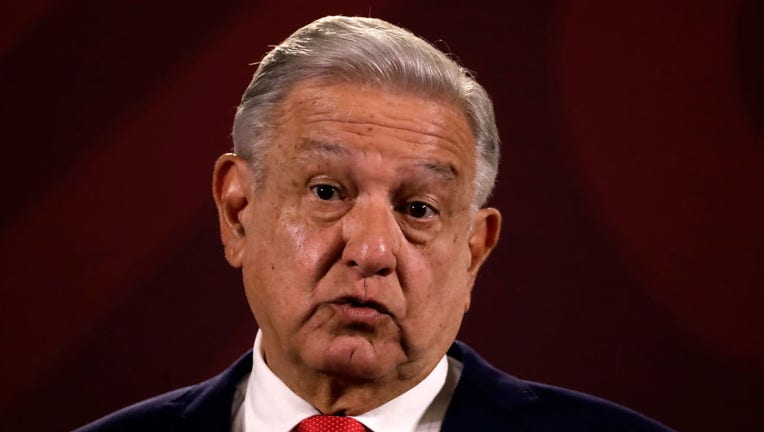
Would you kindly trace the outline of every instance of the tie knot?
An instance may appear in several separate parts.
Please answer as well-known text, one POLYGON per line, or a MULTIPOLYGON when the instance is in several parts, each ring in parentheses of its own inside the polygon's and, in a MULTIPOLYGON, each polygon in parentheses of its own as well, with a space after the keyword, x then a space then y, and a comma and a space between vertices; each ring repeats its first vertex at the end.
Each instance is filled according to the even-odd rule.
POLYGON ((298 425, 297 432, 366 432, 367 430, 360 422, 350 417, 326 415, 315 415, 301 421, 298 425))

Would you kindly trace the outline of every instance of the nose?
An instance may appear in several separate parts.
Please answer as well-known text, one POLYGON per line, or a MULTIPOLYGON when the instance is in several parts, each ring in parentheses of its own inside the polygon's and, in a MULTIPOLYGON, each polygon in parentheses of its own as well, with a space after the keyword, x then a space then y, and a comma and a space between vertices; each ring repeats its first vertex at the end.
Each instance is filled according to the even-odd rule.
POLYGON ((397 252, 400 245, 401 232, 391 205, 386 202, 375 203, 371 200, 357 199, 353 208, 344 216, 343 227, 343 234, 345 243, 342 255, 343 262, 349 266, 357 269, 363 278, 376 275, 385 276, 393 272, 397 265, 397 252))

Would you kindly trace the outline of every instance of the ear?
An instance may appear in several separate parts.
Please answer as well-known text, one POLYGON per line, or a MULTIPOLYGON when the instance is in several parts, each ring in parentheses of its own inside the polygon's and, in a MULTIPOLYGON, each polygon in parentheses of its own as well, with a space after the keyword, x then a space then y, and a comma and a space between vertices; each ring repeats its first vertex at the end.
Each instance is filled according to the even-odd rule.
POLYGON ((501 221, 501 214, 496 208, 483 208, 476 213, 472 220, 470 236, 468 243, 471 257, 470 265, 468 269, 472 283, 474 283, 475 278, 479 269, 497 243, 499 237, 501 221))
POLYGON ((219 157, 215 164, 213 178, 213 195, 218 212, 221 238, 225 251, 226 258, 230 265, 239 268, 242 264, 246 234, 243 219, 245 214, 244 210, 250 205, 254 178, 249 163, 230 152, 219 157))

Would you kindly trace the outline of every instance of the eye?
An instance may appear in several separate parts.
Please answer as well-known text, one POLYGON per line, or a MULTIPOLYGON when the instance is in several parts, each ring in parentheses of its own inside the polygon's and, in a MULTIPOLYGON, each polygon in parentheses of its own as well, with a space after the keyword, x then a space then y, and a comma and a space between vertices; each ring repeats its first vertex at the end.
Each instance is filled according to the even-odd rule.
POLYGON ((403 213, 407 214, 415 218, 420 219, 430 217, 438 213, 433 207, 426 203, 421 201, 413 201, 405 204, 403 210, 402 208, 403 213))
POLYGON ((311 188, 315 196, 322 200, 336 200, 341 198, 340 194, 340 190, 336 187, 326 184, 319 184, 311 187, 311 188))

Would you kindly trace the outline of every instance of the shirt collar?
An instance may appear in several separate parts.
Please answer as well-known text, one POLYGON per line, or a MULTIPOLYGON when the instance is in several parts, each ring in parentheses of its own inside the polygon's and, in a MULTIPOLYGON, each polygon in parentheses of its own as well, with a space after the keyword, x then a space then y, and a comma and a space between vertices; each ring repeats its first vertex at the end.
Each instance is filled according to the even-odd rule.
POLYGON ((355 417, 374 432, 403 431, 415 431, 425 412, 438 394, 445 382, 448 371, 448 364, 445 356, 443 356, 429 375, 417 385, 401 395, 377 408, 355 417))
MULTIPOLYGON (((270 369, 266 364, 261 351, 262 333, 258 330, 253 349, 253 368, 247 384, 246 393, 242 406, 243 413, 244 432, 265 431, 291 431, 302 419, 321 413, 289 389, 270 369)), ((410 390, 383 405, 361 415, 353 417, 375 432, 387 432, 414 431, 423 415, 445 383, 448 372, 448 364, 445 355, 429 375, 410 390)))

